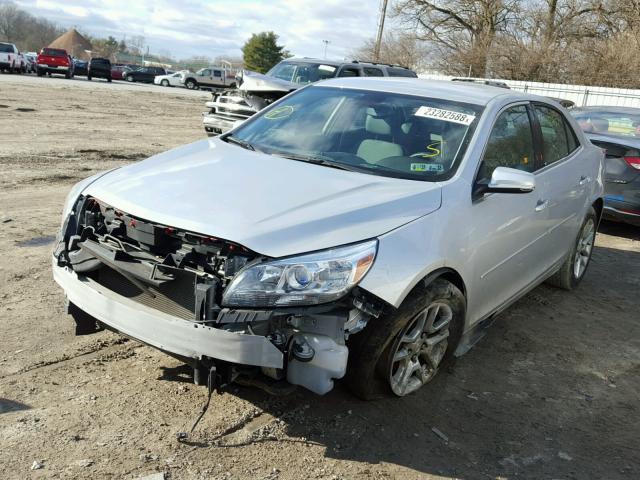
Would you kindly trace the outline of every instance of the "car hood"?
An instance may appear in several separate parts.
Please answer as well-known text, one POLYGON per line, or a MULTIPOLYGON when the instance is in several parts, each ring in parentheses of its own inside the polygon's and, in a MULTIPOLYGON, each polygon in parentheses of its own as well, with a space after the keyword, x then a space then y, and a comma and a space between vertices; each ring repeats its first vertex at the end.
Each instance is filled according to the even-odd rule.
POLYGON ((236 242, 258 253, 272 257, 279 257, 322 249, 376 237, 438 209, 441 203, 441 186, 435 183, 389 178, 331 168, 250 151, 217 139, 210 139, 184 146, 110 172, 93 182, 83 192, 134 216, 161 224, 236 242))
POLYGON ((253 92, 280 92, 287 93, 297 89, 301 86, 299 85, 288 81, 247 70, 243 70, 236 78, 239 84, 238 89, 242 91, 253 92))

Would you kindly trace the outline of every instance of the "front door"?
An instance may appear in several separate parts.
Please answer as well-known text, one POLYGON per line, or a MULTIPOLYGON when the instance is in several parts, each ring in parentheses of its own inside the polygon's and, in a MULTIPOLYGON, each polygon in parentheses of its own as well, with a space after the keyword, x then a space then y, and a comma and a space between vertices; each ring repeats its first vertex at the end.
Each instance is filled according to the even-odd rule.
MULTIPOLYGON (((474 265, 473 286, 469 293, 469 311, 477 313, 471 321, 486 317, 498 306, 508 301, 534 281, 543 271, 539 260, 544 254, 544 242, 546 231, 546 210, 540 209, 541 193, 536 185, 535 191, 528 193, 490 193, 474 199, 471 209, 473 229, 469 237, 469 264, 474 265)), ((535 172, 535 150, 531 118, 527 104, 519 104, 506 108, 497 116, 478 170, 476 182, 484 182, 489 180, 494 169, 499 166, 535 172)))

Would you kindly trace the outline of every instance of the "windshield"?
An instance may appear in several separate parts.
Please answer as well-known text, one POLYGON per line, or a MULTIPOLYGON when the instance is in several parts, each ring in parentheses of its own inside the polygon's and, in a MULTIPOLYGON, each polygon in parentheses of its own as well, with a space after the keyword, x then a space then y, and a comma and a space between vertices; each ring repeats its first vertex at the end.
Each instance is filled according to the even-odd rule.
POLYGON ((298 84, 306 84, 334 77, 337 70, 335 66, 323 64, 316 64, 303 62, 299 63, 293 62, 281 62, 266 73, 269 76, 277 78, 298 84))
POLYGON ((0 43, 0 52, 5 53, 13 53, 13 45, 2 43, 0 43))
POLYGON ((66 50, 47 48, 42 49, 42 54, 46 56, 59 57, 65 57, 66 55, 66 50))
POLYGON ((616 112, 606 111, 576 110, 570 111, 583 131, 587 133, 594 133, 618 136, 629 136, 640 137, 640 109, 635 112, 616 112))
POLYGON ((352 170, 379 175, 420 180, 437 181, 453 175, 482 109, 478 106, 432 98, 404 95, 395 93, 313 86, 298 91, 286 97, 275 106, 265 109, 247 123, 234 130, 230 139, 256 150, 293 159, 342 167, 352 170))

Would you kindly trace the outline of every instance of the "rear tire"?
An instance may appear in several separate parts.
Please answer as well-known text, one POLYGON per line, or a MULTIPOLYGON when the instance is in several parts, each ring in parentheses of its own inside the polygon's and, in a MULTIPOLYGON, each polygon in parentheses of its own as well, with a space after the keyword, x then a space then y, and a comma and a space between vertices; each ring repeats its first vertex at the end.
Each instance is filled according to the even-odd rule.
POLYGON ((592 206, 587 213, 574 243, 569 254, 560 269, 546 281, 551 285, 567 290, 571 290, 577 287, 583 278, 589 265, 593 249, 598 221, 597 215, 592 206))
POLYGON ((168 80, 165 79, 161 81, 161 86, 165 87, 169 87, 169 83, 168 80))
POLYGON ((112 78, 110 77, 108 77, 107 80, 110 84, 112 82, 112 78))
POLYGON ((349 361, 345 383, 356 396, 364 400, 368 400, 382 396, 404 396, 417 390, 432 380, 441 366, 451 358, 461 337, 466 311, 466 301, 461 291, 445 279, 437 279, 428 284, 416 287, 397 310, 370 321, 363 331, 353 335, 349 340, 349 361))
POLYGON ((92 81, 92 77, 91 76, 87 76, 87 80, 90 81, 92 81))
POLYGON ((188 89, 195 90, 199 88, 198 84, 195 80, 191 79, 188 79, 185 83, 185 87, 188 89))
POLYGON ((129 82, 133 82, 133 77, 129 75, 126 76, 126 81, 129 82))

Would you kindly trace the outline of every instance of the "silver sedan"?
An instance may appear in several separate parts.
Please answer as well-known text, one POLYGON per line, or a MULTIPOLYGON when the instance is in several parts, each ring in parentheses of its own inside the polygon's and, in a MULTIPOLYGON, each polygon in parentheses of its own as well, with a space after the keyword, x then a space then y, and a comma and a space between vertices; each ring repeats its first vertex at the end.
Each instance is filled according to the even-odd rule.
POLYGON ((567 290, 577 287, 587 271, 603 206, 603 152, 588 141, 566 110, 554 101, 490 86, 405 79, 348 78, 331 80, 305 87, 281 99, 226 134, 191 144, 83 181, 72 190, 65 205, 63 225, 53 259, 54 277, 66 292, 77 327, 86 333, 105 325, 181 358, 193 365, 195 381, 219 384, 244 375, 302 386, 321 395, 329 391, 340 377, 362 399, 386 393, 404 396, 428 383, 448 359, 467 352, 498 313, 544 280, 567 290))

